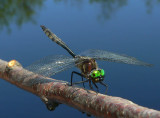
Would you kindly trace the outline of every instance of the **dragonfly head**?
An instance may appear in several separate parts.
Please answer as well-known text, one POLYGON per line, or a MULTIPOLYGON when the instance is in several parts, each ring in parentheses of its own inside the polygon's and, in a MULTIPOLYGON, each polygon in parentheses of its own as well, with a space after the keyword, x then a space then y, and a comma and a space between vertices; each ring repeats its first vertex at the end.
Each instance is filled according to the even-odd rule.
POLYGON ((104 70, 102 69, 95 69, 91 71, 90 76, 92 80, 92 81, 96 83, 104 80, 105 74, 104 70))

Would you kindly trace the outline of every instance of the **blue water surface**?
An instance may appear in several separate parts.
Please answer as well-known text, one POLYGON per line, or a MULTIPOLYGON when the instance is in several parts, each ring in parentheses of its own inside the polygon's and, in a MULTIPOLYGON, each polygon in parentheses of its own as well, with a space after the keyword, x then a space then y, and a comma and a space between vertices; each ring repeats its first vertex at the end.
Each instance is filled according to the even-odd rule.
MULTIPOLYGON (((121 97, 132 101, 137 104, 154 109, 160 110, 160 53, 159 55, 160 47, 160 1, 158 0, 99 0, 39 0, 28 0, 24 1, 17 0, 13 1, 10 0, 0 1, 0 59, 8 61, 14 59, 18 60, 25 68, 33 62, 45 56, 61 54, 70 56, 66 51, 56 44, 50 41, 42 31, 39 25, 44 25, 50 29, 59 37, 77 54, 88 49, 101 49, 122 54, 124 54, 138 58, 140 60, 153 64, 153 67, 148 67, 136 66, 124 64, 98 61, 99 67, 104 69, 106 72, 106 79, 103 81, 109 85, 108 95, 121 97)), ((60 105, 55 111, 51 112, 47 110, 43 102, 41 102, 40 98, 13 85, 3 80, 0 80, 0 118, 12 118, 16 117, 31 118, 49 118, 53 117, 58 118, 62 118, 66 117, 75 118, 87 117, 86 115, 71 107, 64 105, 60 105)), ((70 75, 73 70, 80 70, 73 68, 58 74, 52 77, 61 80, 70 81, 70 75)), ((98 84, 101 93, 104 93, 105 88, 98 84)), ((81 79, 77 77, 77 82, 81 79)))

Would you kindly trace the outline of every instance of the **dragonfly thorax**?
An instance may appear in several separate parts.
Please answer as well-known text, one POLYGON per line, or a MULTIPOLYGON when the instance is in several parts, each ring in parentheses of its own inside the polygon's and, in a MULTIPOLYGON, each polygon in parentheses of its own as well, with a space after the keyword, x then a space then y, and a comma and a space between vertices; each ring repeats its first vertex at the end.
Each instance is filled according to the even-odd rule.
POLYGON ((98 68, 98 66, 95 60, 90 58, 82 57, 81 56, 82 62, 77 65, 77 67, 81 70, 81 74, 86 78, 90 78, 89 77, 88 75, 92 72, 91 71, 98 68))
POLYGON ((77 65, 78 67, 81 71, 81 73, 85 78, 90 79, 95 83, 99 82, 104 80, 105 73, 103 69, 98 68, 98 66, 95 60, 91 58, 87 57, 84 57, 80 56, 82 57, 78 57, 83 60, 80 64, 77 65))

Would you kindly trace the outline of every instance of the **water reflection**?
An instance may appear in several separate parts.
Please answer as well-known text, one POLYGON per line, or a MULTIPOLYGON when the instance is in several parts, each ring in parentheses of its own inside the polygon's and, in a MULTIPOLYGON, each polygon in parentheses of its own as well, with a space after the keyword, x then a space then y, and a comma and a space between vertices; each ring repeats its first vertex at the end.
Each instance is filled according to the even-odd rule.
POLYGON ((90 0, 90 4, 100 4, 101 8, 101 12, 98 16, 98 19, 103 20, 109 19, 113 13, 117 11, 117 10, 123 6, 127 5, 127 0, 90 0))
POLYGON ((147 7, 147 13, 150 13, 148 14, 152 13, 153 8, 155 4, 160 4, 160 0, 145 0, 145 3, 147 7))
POLYGON ((32 22, 35 23, 35 21, 33 17, 33 16, 36 12, 36 8, 42 6, 43 0, 0 0, 0 30, 1 30, 6 27, 8 31, 11 31, 10 26, 13 22, 14 23, 19 26, 20 26, 24 23, 28 22, 32 22))
MULTIPOLYGON (((127 5, 128 0, 89 0, 89 3, 92 5, 99 5, 100 7, 100 12, 98 16, 97 15, 98 19, 102 20, 106 20, 108 19, 117 11, 122 7, 127 5)), ((160 3, 160 0, 144 0, 144 2, 147 8, 146 12, 148 13, 152 13, 152 10, 154 6, 155 5, 159 3, 160 3)), ((56 3, 61 2, 67 3, 66 4, 70 3, 72 5, 80 6, 83 2, 84 4, 84 0, 52 0, 56 3), (77 5, 76 3, 77 1, 77 5)))
MULTIPOLYGON (((37 10, 37 7, 41 8, 41 7, 43 4, 44 0, 5 0, 0 0, 0 30, 4 29, 6 27, 8 31, 11 31, 10 26, 11 24, 15 24, 19 26, 20 26, 24 23, 29 22, 35 23, 36 21, 34 17, 39 10, 37 10)), ((128 0, 91 0, 87 1, 83 0, 53 0, 54 4, 55 3, 63 2, 64 4, 79 7, 85 4, 85 2, 89 2, 90 5, 96 6, 100 7, 100 10, 97 16, 99 20, 103 20, 103 21, 108 19, 117 11, 122 7, 127 5, 128 0)), ((159 3, 160 3, 160 0, 145 0, 142 2, 144 2, 147 8, 147 13, 152 13, 152 10, 154 6, 155 5, 159 3)))
MULTIPOLYGON (((89 4, 92 5, 96 5, 100 6, 100 10, 101 8, 99 15, 97 16, 99 20, 105 20, 110 18, 113 13, 123 6, 127 5, 127 1, 129 0, 89 0, 89 4)), ((79 6, 83 5, 84 2, 85 4, 84 0, 52 0, 56 3, 61 2, 63 2, 67 5, 71 4, 71 6, 79 6)))

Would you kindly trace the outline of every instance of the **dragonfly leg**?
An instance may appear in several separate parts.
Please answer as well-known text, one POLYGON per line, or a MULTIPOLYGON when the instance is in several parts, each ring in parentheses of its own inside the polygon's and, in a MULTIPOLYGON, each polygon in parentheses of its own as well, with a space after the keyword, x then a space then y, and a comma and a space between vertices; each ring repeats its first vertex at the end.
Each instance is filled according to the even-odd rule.
MULTIPOLYGON (((72 71, 71 78, 71 87, 72 85, 73 78, 72 80, 73 76, 73 74, 76 74, 82 77, 82 82, 83 80, 83 75, 82 74, 75 71, 72 71)), ((83 86, 85 89, 84 83, 83 81, 83 86)), ((75 84, 75 83, 74 82, 74 84, 75 84)))
MULTIPOLYGON (((89 79, 86 79, 88 80, 78 82, 72 83, 72 85, 77 84, 79 84, 84 83, 89 81, 89 79)), ((90 93, 88 90, 88 89, 83 88, 89 93, 90 93)))
POLYGON ((90 80, 86 80, 84 81, 83 81, 72 83, 72 85, 77 84, 79 84, 84 83, 89 81, 90 80))
MULTIPOLYGON (((85 87, 84 82, 83 84, 84 89, 85 87)), ((83 75, 82 77, 82 82, 83 80, 83 75)))
POLYGON ((93 82, 94 86, 97 88, 97 92, 99 92, 99 89, 97 85, 93 82))
POLYGON ((106 87, 105 95, 106 93, 107 95, 108 85, 102 82, 98 82, 101 84, 106 87))
POLYGON ((93 90, 93 88, 91 84, 91 80, 89 80, 89 85, 92 90, 93 90))

